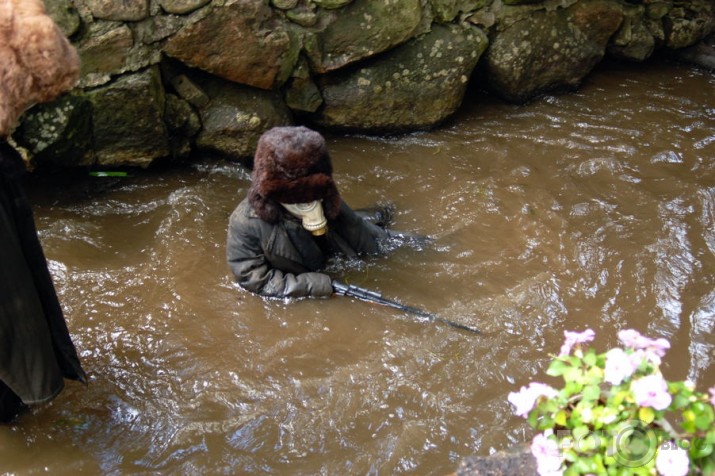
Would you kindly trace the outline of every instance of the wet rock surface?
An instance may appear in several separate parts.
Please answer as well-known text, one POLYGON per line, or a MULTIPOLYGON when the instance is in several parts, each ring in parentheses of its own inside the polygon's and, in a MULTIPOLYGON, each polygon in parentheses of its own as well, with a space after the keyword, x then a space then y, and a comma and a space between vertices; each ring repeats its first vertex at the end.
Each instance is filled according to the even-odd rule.
MULTIPOLYGON (((38 155, 37 144, 45 143, 51 119, 31 123, 15 140, 37 164, 147 166, 157 159, 188 157, 192 152, 215 151, 232 159, 249 160, 259 135, 271 125, 300 123, 328 129, 376 133, 433 129, 460 108, 467 87, 486 88, 508 101, 521 103, 547 91, 577 88, 599 62, 608 57, 631 61, 646 61, 661 49, 682 53, 681 58, 707 68, 712 64, 711 43, 701 43, 715 31, 715 8, 710 0, 673 1, 559 0, 532 1, 476 0, 395 0, 383 3, 364 0, 128 0, 120 2, 101 0, 46 0, 47 9, 78 49, 82 60, 82 79, 72 95, 90 104, 80 112, 95 119, 85 121, 81 158, 74 152, 77 135, 57 135, 44 156, 38 155), (146 107, 135 107, 101 99, 112 91, 127 90, 127 84, 146 107), (210 76, 212 95, 194 86, 210 76), (119 131, 117 140, 107 140, 110 128, 119 131), (147 76, 156 77, 148 88, 147 76)), ((42 107, 42 116, 62 115, 66 104, 60 101, 42 107)))

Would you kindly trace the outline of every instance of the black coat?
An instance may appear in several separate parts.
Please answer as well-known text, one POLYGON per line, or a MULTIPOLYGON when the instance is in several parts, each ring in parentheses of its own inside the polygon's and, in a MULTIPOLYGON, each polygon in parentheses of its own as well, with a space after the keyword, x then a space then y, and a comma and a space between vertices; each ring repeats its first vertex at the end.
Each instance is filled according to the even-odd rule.
POLYGON ((85 381, 85 374, 81 366, 61 309, 36 230, 32 211, 19 181, 24 168, 18 153, 0 137, 0 380, 26 404, 48 401, 57 395, 64 386, 63 378, 85 381))
POLYGON ((306 230, 302 227, 301 222, 284 210, 278 222, 273 225, 259 218, 246 199, 239 204, 230 217, 227 244, 227 257, 228 263, 239 285, 252 292, 269 297, 324 297, 332 295, 331 277, 319 271, 325 266, 330 250, 350 258, 368 254, 374 255, 381 252, 381 241, 388 239, 388 233, 383 229, 365 220, 342 202, 338 216, 333 220, 328 220, 328 229, 323 246, 306 230))

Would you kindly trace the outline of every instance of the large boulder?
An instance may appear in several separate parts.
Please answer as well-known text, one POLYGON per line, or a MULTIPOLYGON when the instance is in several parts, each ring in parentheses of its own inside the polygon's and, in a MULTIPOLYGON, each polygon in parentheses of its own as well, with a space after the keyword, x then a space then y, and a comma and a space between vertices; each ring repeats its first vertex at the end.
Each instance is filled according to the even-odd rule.
POLYGON ((390 49, 428 30, 429 23, 425 23, 423 9, 420 0, 403 0, 383 1, 358 0, 344 8, 323 31, 306 37, 305 46, 313 71, 320 73, 331 71, 390 49))
POLYGON ((658 44, 662 44, 664 34, 662 21, 649 15, 645 6, 639 5, 623 5, 624 16, 621 26, 611 39, 607 50, 609 55, 616 58, 634 61, 643 61, 651 56, 658 44))
POLYGON ((163 51, 187 65, 198 68, 227 80, 264 89, 273 89, 282 85, 289 76, 297 60, 301 44, 294 35, 289 34, 284 21, 263 0, 242 0, 228 3, 222 7, 215 7, 210 15, 203 15, 199 20, 187 25, 164 43, 163 51))
POLYGON ((30 153, 36 166, 58 165, 65 166, 84 166, 93 165, 94 157, 92 138, 92 107, 88 100, 81 96, 67 94, 50 103, 38 104, 24 114, 23 120, 13 135, 16 142, 30 153))
POLYGON ((237 84, 215 78, 205 78, 196 81, 211 100, 199 109, 202 125, 202 129, 196 139, 197 150, 210 152, 232 159, 246 159, 252 156, 259 138, 265 130, 275 126, 293 125, 292 116, 279 91, 267 91, 237 84))
POLYGON ((93 133, 97 164, 105 166, 119 166, 123 165, 146 167, 155 159, 168 157, 170 153, 167 129, 164 120, 165 99, 158 68, 152 67, 144 71, 124 76, 107 85, 93 90, 86 95, 92 103, 93 133))
POLYGON ((715 3, 711 0, 690 0, 687 2, 677 2, 673 8, 669 10, 667 15, 663 18, 666 31, 666 46, 672 49, 680 49, 693 45, 710 34, 715 28, 715 3))
POLYGON ((620 27, 623 17, 622 11, 618 4, 603 0, 583 0, 567 8, 556 8, 552 10, 532 10, 527 7, 505 7, 500 27, 494 37, 486 55, 486 76, 491 89, 501 96, 513 102, 524 102, 541 92, 561 87, 576 87, 603 57, 609 39, 620 27))
POLYGON ((486 48, 488 41, 486 35, 477 27, 462 25, 434 25, 431 32, 386 53, 349 71, 330 73, 318 78, 318 84, 325 104, 313 119, 318 125, 332 128, 387 132, 430 128, 441 122, 455 112, 462 102, 469 78, 481 54, 486 48))

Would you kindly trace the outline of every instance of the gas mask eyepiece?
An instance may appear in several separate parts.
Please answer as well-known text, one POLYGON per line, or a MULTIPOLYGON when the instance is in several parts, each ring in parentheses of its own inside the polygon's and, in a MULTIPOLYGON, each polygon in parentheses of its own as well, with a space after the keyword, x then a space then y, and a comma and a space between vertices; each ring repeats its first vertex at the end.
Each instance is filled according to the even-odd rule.
POLYGON ((280 204, 294 216, 302 220, 302 224, 305 229, 311 232, 315 236, 320 236, 326 233, 327 229, 327 219, 325 218, 322 206, 321 201, 318 200, 306 203, 288 204, 282 203, 280 204))

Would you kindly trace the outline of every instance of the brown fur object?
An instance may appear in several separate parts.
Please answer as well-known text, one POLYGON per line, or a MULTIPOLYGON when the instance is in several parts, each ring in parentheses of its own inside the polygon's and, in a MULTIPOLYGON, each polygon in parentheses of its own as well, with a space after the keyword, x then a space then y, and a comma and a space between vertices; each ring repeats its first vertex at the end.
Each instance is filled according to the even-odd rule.
POLYGON ((78 54, 59 28, 47 14, 41 0, 0 0, 0 137, 5 137, 11 133, 19 117, 25 109, 36 103, 46 102, 56 98, 59 94, 72 88, 79 78, 80 64, 78 54))
POLYGON ((332 165, 324 139, 319 133, 302 126, 295 127, 275 127, 265 132, 259 140, 254 159, 253 180, 248 192, 249 202, 260 218, 270 223, 275 223, 280 217, 280 203, 305 203, 321 199, 325 216, 329 219, 334 219, 339 214, 341 199, 332 177, 332 165))

